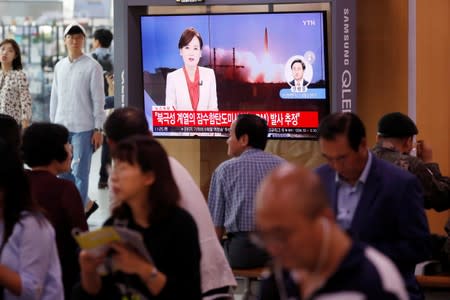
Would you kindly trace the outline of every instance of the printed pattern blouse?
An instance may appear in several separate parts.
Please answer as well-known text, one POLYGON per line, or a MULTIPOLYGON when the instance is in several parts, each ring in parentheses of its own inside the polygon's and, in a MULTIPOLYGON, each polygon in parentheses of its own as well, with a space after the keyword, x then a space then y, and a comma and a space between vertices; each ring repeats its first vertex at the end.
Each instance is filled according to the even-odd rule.
POLYGON ((13 70, 6 72, 0 72, 0 113, 6 114, 12 116, 20 125, 24 121, 30 121, 32 114, 32 102, 28 87, 28 82, 25 73, 21 70, 13 70))

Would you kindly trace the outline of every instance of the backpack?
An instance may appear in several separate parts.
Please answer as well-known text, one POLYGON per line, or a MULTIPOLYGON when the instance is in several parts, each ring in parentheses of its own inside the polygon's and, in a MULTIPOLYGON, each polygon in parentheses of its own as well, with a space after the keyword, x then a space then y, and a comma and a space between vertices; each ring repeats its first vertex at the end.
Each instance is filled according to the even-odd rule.
MULTIPOLYGON (((113 72, 113 66, 110 52, 100 58, 96 53, 92 53, 92 57, 101 65, 104 71, 109 73, 113 72)), ((108 96, 108 87, 109 87, 105 76, 107 75, 104 72, 104 88, 105 96, 108 96)))
POLYGON ((92 57, 99 62, 102 67, 104 71, 109 72, 113 72, 113 66, 110 52, 100 58, 96 53, 92 53, 92 57))

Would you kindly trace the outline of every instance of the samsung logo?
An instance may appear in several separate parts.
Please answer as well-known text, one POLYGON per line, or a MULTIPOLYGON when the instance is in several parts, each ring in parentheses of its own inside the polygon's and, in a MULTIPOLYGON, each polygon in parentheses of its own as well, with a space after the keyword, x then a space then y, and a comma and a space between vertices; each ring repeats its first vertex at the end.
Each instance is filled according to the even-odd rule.
MULTIPOLYGON (((352 102, 351 98, 352 92, 352 76, 351 71, 347 68, 345 68, 341 76, 341 112, 352 112, 352 102)), ((343 63, 344 67, 350 66, 350 29, 350 8, 344 8, 343 31, 343 63)))

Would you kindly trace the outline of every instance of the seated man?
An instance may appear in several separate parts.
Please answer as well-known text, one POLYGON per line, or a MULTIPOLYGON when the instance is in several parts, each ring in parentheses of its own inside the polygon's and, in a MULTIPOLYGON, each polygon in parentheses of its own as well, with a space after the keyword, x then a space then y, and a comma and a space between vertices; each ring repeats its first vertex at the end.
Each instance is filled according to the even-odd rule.
MULTIPOLYGON (((418 130, 414 122, 407 116, 399 112, 393 112, 385 115, 379 120, 378 125, 377 144, 372 150, 375 155, 380 158, 391 162, 415 175, 421 183, 424 191, 424 207, 428 209, 433 209, 439 212, 446 210, 450 208, 450 178, 442 175, 438 164, 433 162, 432 153, 432 149, 422 141, 417 141, 416 150, 416 157, 410 154, 414 145, 413 141, 414 136, 418 134, 418 130)), ((450 270, 450 235, 446 237, 434 235, 432 241, 433 259, 440 260, 445 270, 450 270)), ((445 227, 447 234, 450 234, 450 218, 445 227)))
POLYGON ((328 163, 318 168, 317 172, 327 192, 336 216, 337 223, 355 240, 363 242, 375 248, 390 258, 396 265, 403 277, 411 300, 425 299, 414 274, 416 264, 428 260, 431 253, 429 228, 423 205, 422 187, 416 177, 392 164, 377 158, 368 150, 366 136, 365 127, 360 118, 354 113, 335 113, 328 116, 321 121, 318 131, 319 137, 319 144, 322 154, 328 163))
POLYGON ((442 176, 438 164, 433 162, 432 155, 432 150, 422 141, 417 141, 416 156, 409 155, 414 145, 413 140, 414 136, 418 134, 418 130, 414 122, 407 116, 399 112, 395 112, 384 115, 378 122, 377 144, 373 149, 373 153, 378 157, 391 162, 404 169, 416 175, 424 189, 424 204, 425 208, 432 208, 439 212, 450 208, 450 177, 442 176))
POLYGON ((273 273, 263 281, 259 299, 365 299, 370 300, 409 299, 401 276, 391 261, 375 249, 353 241, 349 237, 334 221, 333 212, 329 205, 329 201, 317 175, 302 167, 291 164, 284 164, 271 173, 263 182, 257 194, 256 213, 257 230, 255 241, 266 248, 274 259, 273 273))
POLYGON ((279 157, 263 151, 267 141, 268 127, 266 121, 258 116, 250 114, 242 114, 231 124, 230 135, 227 141, 228 147, 228 156, 234 157, 219 165, 212 175, 208 203, 218 237, 221 240, 226 230, 227 238, 224 242, 224 249, 232 268, 244 269, 264 266, 268 258, 267 253, 250 243, 249 234, 255 230, 254 213, 254 197, 258 186, 264 177, 273 169, 285 160, 279 157))

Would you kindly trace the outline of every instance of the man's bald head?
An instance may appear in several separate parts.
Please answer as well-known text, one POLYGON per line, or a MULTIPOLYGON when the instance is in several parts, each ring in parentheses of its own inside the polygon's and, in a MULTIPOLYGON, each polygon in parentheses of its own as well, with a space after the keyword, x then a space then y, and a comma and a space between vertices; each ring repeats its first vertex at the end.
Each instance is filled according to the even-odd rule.
POLYGON ((287 268, 312 270, 316 269, 320 259, 318 250, 323 246, 324 228, 328 225, 333 226, 333 214, 327 198, 318 176, 308 169, 287 162, 271 172, 262 183, 257 193, 256 216, 256 223, 258 240, 274 258, 287 268))
POLYGON ((267 208, 282 207, 280 208, 291 209, 311 219, 316 218, 322 212, 329 207, 329 201, 325 192, 321 184, 320 179, 315 173, 301 166, 290 163, 287 163, 282 165, 269 174, 262 183, 257 194, 257 210, 267 208))

